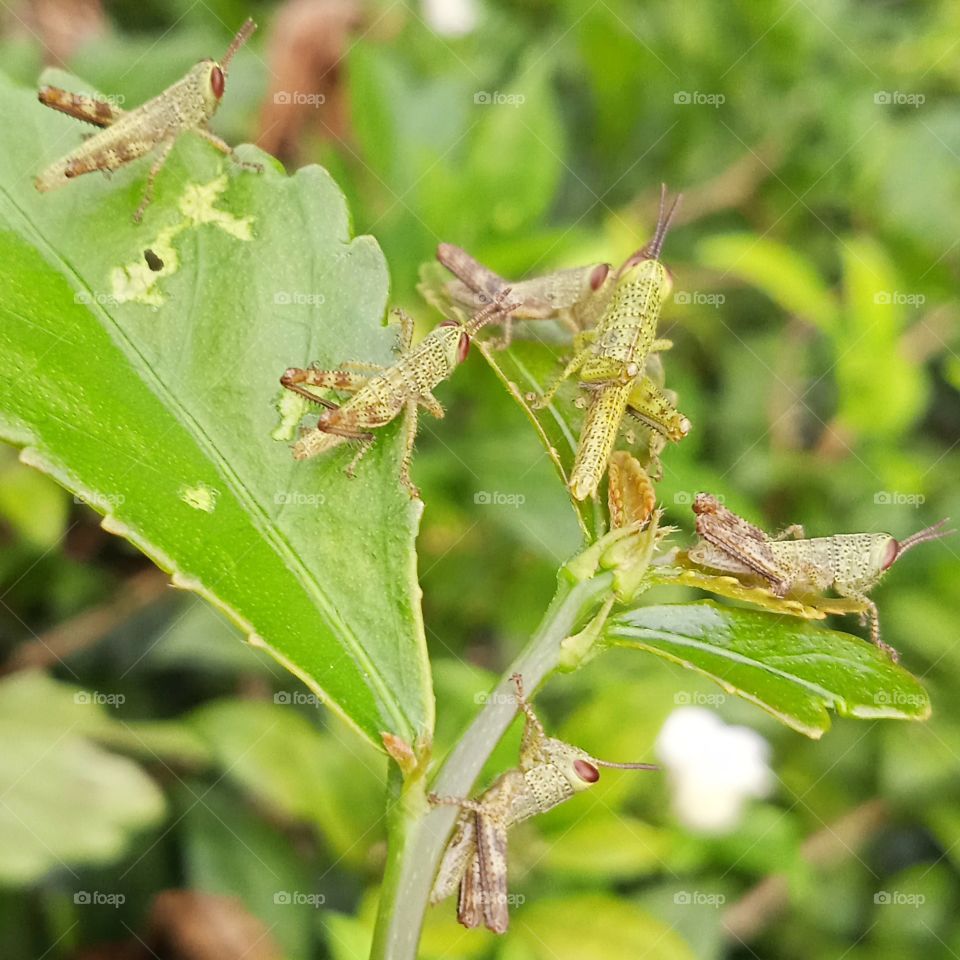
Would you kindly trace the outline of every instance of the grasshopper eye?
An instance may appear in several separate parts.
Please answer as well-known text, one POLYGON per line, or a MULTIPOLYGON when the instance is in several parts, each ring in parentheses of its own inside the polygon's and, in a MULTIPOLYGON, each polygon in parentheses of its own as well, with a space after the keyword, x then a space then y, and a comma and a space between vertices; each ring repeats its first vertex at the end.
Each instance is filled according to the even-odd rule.
POLYGON ((223 95, 225 86, 225 79, 223 71, 219 66, 215 65, 211 68, 210 79, 211 88, 217 100, 221 99, 223 95))
POLYGON ((466 358, 469 352, 471 337, 465 333, 461 335, 461 336, 458 346, 458 362, 462 363, 466 358))
POLYGON ((900 545, 896 540, 891 538, 886 548, 881 566, 882 570, 886 570, 894 563, 898 556, 900 551, 900 545))
POLYGON ((599 770, 594 765, 583 759, 578 759, 574 761, 574 771, 581 780, 587 783, 594 783, 598 781, 600 776, 599 770))
POLYGON ((593 269, 589 281, 591 290, 596 291, 603 285, 609 273, 611 268, 609 264, 600 264, 593 269))

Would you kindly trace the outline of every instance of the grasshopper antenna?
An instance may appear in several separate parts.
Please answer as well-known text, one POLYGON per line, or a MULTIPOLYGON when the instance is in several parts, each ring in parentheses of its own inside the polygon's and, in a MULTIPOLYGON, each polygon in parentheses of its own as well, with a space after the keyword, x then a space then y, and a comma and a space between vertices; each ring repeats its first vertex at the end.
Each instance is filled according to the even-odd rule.
POLYGON ((646 763, 624 763, 599 760, 591 757, 591 761, 598 766, 610 768, 640 770, 657 771, 661 768, 658 765, 646 763))
POLYGON ((942 538, 957 532, 953 529, 945 530, 941 529, 945 524, 949 522, 949 518, 945 518, 940 521, 910 536, 904 540, 898 542, 897 558, 910 549, 921 543, 942 538))
POLYGON ((653 238, 628 259, 621 270, 645 260, 659 260, 662 247, 683 194, 678 194, 668 209, 666 208, 667 194, 667 185, 662 182, 657 224, 653 238))
POLYGON ((507 316, 520 306, 520 302, 507 300, 512 287, 506 287, 497 294, 493 301, 478 312, 467 322, 466 329, 469 336, 473 336, 497 315, 507 316))
POLYGON ((258 27, 252 18, 248 18, 244 23, 232 41, 219 65, 225 74, 226 74, 230 61, 236 53, 246 42, 258 27))
POLYGON ((667 188, 666 183, 661 183, 661 190, 657 225, 654 236, 648 245, 643 249, 647 259, 659 259, 663 243, 683 194, 677 195, 668 211, 666 210, 667 188))

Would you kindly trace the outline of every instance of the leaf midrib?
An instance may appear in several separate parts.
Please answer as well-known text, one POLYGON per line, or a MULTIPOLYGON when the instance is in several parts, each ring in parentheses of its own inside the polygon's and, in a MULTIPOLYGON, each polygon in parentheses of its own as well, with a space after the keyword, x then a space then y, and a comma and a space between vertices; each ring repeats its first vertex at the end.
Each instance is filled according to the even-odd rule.
POLYGON ((636 639, 643 639, 643 635, 652 638, 703 651, 779 677, 818 695, 832 706, 839 704, 848 705, 846 698, 798 675, 789 673, 731 650, 722 648, 697 640, 686 635, 649 627, 642 627, 617 622, 609 632, 616 637, 624 633, 629 640, 631 631, 637 631, 636 639))

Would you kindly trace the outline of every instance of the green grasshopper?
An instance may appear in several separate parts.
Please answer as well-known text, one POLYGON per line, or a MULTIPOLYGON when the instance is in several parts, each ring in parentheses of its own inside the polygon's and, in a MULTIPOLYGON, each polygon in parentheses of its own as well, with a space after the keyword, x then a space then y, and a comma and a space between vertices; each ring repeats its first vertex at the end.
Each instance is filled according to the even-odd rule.
POLYGON ((801 525, 791 525, 774 538, 726 508, 712 494, 698 493, 693 504, 700 542, 688 552, 688 558, 701 566, 741 575, 755 575, 767 581, 776 597, 785 597, 788 593, 819 592, 832 588, 841 596, 864 603, 869 619, 871 640, 895 660, 899 659, 898 652, 881 640, 877 606, 867 595, 897 559, 918 544, 946 536, 956 531, 942 529, 945 519, 901 541, 886 533, 843 534, 806 539, 801 525))
POLYGON ((669 400, 645 372, 651 355, 670 348, 670 340, 656 338, 661 306, 672 288, 672 278, 660 259, 661 247, 680 198, 666 211, 666 190, 663 186, 656 230, 650 243, 628 259, 617 274, 610 297, 595 329, 582 332, 574 340, 575 356, 541 398, 529 397, 536 408, 548 405, 564 381, 576 373, 581 386, 594 393, 585 418, 575 460, 568 485, 575 499, 583 500, 595 493, 605 472, 623 417, 628 410, 666 439, 678 441, 690 430, 689 421, 675 410, 669 400))
MULTIPOLYGON (((98 170, 113 171, 159 147, 159 152, 149 172, 145 193, 133 218, 138 223, 152 199, 155 180, 180 134, 191 129, 234 160, 232 147, 207 129, 207 124, 217 110, 224 92, 227 72, 231 59, 257 28, 250 18, 242 26, 219 63, 209 59, 197 63, 186 76, 138 108, 126 113, 104 99, 72 93, 56 87, 44 86, 37 92, 40 102, 54 109, 102 128, 83 144, 48 167, 35 180, 36 190, 44 192, 61 187, 75 177, 98 170)), ((262 171, 261 165, 236 160, 242 166, 262 171)))
POLYGON ((653 240, 626 261, 616 275, 610 299, 594 330, 583 331, 575 341, 575 356, 547 391, 537 402, 538 408, 547 405, 565 380, 577 372, 582 384, 602 384, 631 381, 642 373, 649 354, 671 348, 672 342, 656 337, 661 307, 672 288, 672 277, 659 258, 663 242, 680 198, 676 198, 669 211, 665 211, 665 185, 661 194, 660 212, 653 240))
POLYGON ((320 416, 315 429, 307 432, 294 444, 293 455, 298 460, 310 458, 351 440, 360 442, 360 448, 346 469, 349 476, 353 476, 355 468, 374 440, 373 430, 389 423, 402 412, 407 413, 405 449, 399 476, 414 498, 420 494, 410 477, 410 466, 417 427, 418 408, 422 407, 438 419, 444 416, 443 408, 431 391, 450 376, 467 355, 472 337, 498 314, 513 307, 512 302, 504 303, 510 288, 500 292, 495 301, 468 319, 459 318, 444 320, 416 346, 412 348, 413 320, 402 311, 396 311, 400 324, 400 359, 391 366, 349 362, 334 370, 287 368, 280 380, 283 387, 327 408, 320 416), (341 406, 312 393, 309 387, 335 389, 353 394, 341 406))
POLYGON ((600 263, 561 270, 542 276, 511 283, 477 261, 461 248, 450 243, 440 243, 437 249, 437 260, 458 278, 446 285, 447 296, 454 302, 469 309, 492 301, 508 287, 511 291, 511 297, 518 307, 504 318, 503 347, 509 346, 512 334, 512 320, 517 319, 557 319, 571 329, 574 334, 594 325, 602 314, 612 290, 613 272, 610 263, 600 263))
POLYGON ((513 674, 517 704, 526 717, 518 767, 503 774, 476 800, 432 794, 428 797, 433 804, 457 806, 462 810, 443 856, 431 894, 431 904, 449 897, 459 887, 458 921, 466 927, 473 928, 483 923, 493 932, 501 934, 507 930, 509 921, 507 882, 507 835, 512 825, 547 811, 590 787, 600 779, 600 767, 647 770, 657 770, 655 765, 640 763, 616 763, 599 760, 576 747, 546 735, 543 727, 524 695, 521 675, 513 674))

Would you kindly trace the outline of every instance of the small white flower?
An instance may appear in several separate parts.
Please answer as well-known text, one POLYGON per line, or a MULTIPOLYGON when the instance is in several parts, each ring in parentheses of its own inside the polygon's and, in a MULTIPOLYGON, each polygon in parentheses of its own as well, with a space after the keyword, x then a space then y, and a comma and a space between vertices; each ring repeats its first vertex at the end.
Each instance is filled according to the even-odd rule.
POLYGON ((768 765, 769 745, 764 738, 749 728, 727 725, 712 711, 698 707, 683 707, 674 711, 666 720, 657 739, 656 751, 667 772, 671 788, 674 813, 683 826, 698 832, 719 834, 732 831, 739 824, 745 801, 751 798, 762 798, 769 794, 773 785, 773 775, 768 765))
POLYGON ((422 9, 424 19, 430 28, 440 35, 453 37, 465 35, 473 31, 477 25, 478 13, 475 0, 423 0, 422 9))

